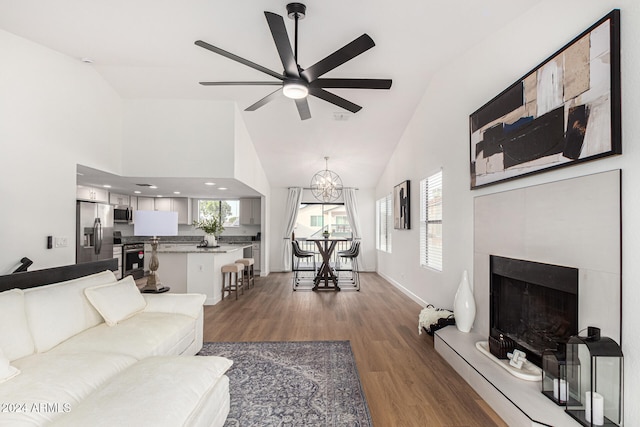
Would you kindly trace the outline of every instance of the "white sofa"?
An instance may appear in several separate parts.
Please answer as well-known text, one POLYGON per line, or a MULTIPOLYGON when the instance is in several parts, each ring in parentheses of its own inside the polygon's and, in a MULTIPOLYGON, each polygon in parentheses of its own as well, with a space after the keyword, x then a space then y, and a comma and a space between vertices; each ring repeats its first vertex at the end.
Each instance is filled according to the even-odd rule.
POLYGON ((117 281, 111 270, 71 280, 23 290, 13 289, 0 293, 0 426, 184 426, 223 426, 229 411, 229 381, 225 373, 232 363, 228 358, 194 356, 203 346, 203 304, 206 296, 198 294, 140 294, 131 277, 117 281))

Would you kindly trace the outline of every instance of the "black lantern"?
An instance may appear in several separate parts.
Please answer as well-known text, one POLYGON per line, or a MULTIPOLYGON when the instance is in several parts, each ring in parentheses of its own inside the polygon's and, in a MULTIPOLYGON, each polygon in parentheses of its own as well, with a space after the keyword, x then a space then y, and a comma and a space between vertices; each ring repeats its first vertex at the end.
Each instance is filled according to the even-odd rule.
POLYGON ((623 355, 620 347, 612 338, 600 337, 600 328, 588 327, 586 337, 575 336, 570 338, 567 344, 566 365, 566 370, 568 389, 568 397, 565 411, 584 426, 621 426, 623 410, 623 355))
POLYGON ((566 405, 568 392, 566 369, 566 344, 561 343, 556 350, 545 350, 542 355, 542 367, 543 371, 542 386, 542 393, 558 405, 566 405))

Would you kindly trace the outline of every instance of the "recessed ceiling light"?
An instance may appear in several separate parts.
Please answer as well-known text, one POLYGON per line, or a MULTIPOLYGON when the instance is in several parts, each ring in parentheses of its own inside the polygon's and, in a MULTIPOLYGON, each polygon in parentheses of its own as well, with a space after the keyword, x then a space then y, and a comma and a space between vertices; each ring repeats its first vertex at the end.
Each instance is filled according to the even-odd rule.
POLYGON ((102 186, 105 188, 111 188, 111 185, 106 184, 102 186))
POLYGON ((226 190, 229 188, 224 187, 220 187, 217 189, 222 190, 226 190))
POLYGON ((176 195, 180 194, 180 191, 174 191, 173 194, 177 194, 176 195))
POLYGON ((203 184, 210 186, 212 186, 216 184, 213 182, 206 182, 203 184))
POLYGON ((158 198, 162 198, 164 196, 162 195, 157 195, 158 198))
POLYGON ((152 189, 157 189, 158 187, 154 185, 150 185, 149 188, 152 189))
POLYGON ((141 194, 141 191, 136 190, 135 189, 134 194, 141 194))

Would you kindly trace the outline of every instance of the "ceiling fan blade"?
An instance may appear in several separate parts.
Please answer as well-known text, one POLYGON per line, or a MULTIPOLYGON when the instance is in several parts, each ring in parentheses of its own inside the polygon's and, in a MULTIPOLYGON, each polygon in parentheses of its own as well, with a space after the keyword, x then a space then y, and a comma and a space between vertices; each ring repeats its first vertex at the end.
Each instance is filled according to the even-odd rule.
POLYGON ((300 73, 308 82, 312 82, 322 75, 330 71, 375 46, 375 44, 371 38, 366 34, 364 34, 356 39, 300 73))
POLYGON ((235 61, 272 76, 281 80, 284 80, 284 76, 278 73, 260 65, 231 53, 219 48, 198 39, 195 43, 196 45, 228 58, 235 61))
POLYGON ((347 100, 334 94, 327 91, 321 88, 313 87, 309 87, 309 93, 315 96, 349 111, 355 113, 362 109, 362 107, 347 100))
POLYGON ((199 82, 199 84, 206 86, 238 86, 242 85, 255 86, 281 86, 284 84, 281 82, 268 82, 246 81, 237 81, 233 82, 199 82))
POLYGON ((390 89, 392 83, 392 79, 374 79, 340 78, 334 78, 324 79, 320 78, 310 83, 310 87, 327 88, 336 88, 359 89, 390 89))
POLYGON ((273 38, 282 63, 285 71, 285 74, 290 77, 299 77, 299 73, 298 68, 282 16, 270 12, 264 11, 273 38))
POLYGON ((295 99, 296 106, 298 110, 301 120, 306 120, 311 118, 311 115, 307 99, 305 98, 301 98, 303 99, 295 99))
POLYGON ((272 101, 280 96, 282 92, 281 89, 277 89, 277 90, 271 93, 250 106, 245 109, 245 111, 254 111, 272 101))

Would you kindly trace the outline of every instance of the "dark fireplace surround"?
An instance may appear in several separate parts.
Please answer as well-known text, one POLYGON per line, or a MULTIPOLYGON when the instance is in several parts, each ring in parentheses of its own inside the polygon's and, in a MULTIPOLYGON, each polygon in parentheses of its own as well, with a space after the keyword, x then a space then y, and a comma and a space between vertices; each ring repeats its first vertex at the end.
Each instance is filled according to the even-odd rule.
POLYGON ((514 259, 490 255, 490 347, 493 354, 501 358, 506 358, 506 350, 510 351, 515 348, 525 352, 528 360, 541 367, 542 353, 546 350, 557 350, 568 341, 569 337, 578 333, 578 269, 574 268, 514 259))

